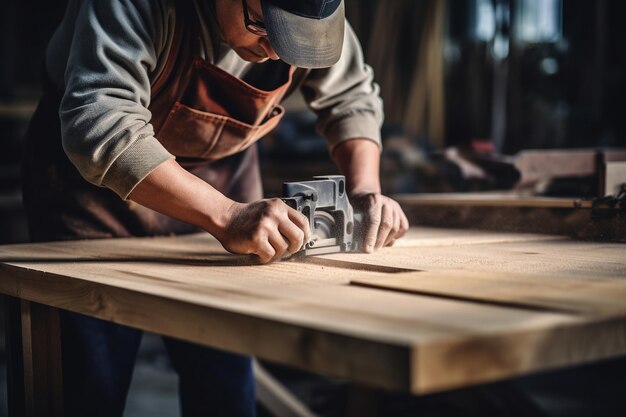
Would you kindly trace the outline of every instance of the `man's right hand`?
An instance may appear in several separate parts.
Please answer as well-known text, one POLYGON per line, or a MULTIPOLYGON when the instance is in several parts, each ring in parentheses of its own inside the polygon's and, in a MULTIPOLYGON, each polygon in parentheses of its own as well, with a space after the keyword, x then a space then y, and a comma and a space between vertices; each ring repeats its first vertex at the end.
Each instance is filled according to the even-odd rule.
POLYGON ((301 213, 285 204, 282 200, 276 198, 262 200, 247 204, 234 202, 227 210, 227 222, 225 226, 216 236, 225 249, 232 253, 251 254, 257 255, 262 263, 266 263, 281 259, 284 255, 288 255, 299 251, 310 238, 310 230, 307 218, 301 213))
POLYGON ((129 197, 133 201, 169 216, 199 227, 214 235, 229 252, 243 254, 257 254, 263 264, 281 258, 287 253, 296 253, 310 238, 310 231, 307 217, 278 199, 262 200, 247 204, 233 202, 207 183, 184 169, 173 160, 168 160, 160 165, 135 187, 129 197))

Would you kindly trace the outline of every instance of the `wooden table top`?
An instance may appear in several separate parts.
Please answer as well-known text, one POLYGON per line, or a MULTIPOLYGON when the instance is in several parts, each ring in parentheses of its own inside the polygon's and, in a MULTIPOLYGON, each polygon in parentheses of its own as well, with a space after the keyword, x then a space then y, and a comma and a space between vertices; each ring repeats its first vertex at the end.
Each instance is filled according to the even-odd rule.
POLYGON ((445 229, 415 228, 394 246, 372 254, 338 254, 285 261, 267 265, 254 265, 248 257, 227 254, 211 236, 204 234, 175 237, 114 239, 0 246, 0 293, 125 324, 149 331, 193 341, 375 386, 420 394, 477 384, 626 354, 626 244, 582 242, 562 237, 445 229))

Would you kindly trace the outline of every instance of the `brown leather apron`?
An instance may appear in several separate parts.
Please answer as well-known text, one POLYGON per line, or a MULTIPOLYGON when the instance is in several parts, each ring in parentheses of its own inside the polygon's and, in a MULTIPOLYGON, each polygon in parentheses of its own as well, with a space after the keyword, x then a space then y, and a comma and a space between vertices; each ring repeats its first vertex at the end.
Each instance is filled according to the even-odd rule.
MULTIPOLYGON (((197 27, 198 18, 187 1, 177 2, 177 21, 173 43, 164 71, 152 85, 150 110, 156 137, 181 165, 232 199, 242 202, 249 202, 262 198, 262 192, 256 142, 275 127, 285 111, 279 104, 287 93, 292 82, 294 68, 278 61, 263 64, 276 82, 268 87, 267 80, 257 80, 256 85, 237 78, 199 58, 200 43, 197 27)), ((129 201, 124 201, 111 190, 93 185, 83 179, 63 151, 58 113, 61 97, 45 74, 44 79, 44 93, 27 132, 23 168, 24 200, 29 220, 31 239, 35 241, 193 233, 200 230, 129 201)))

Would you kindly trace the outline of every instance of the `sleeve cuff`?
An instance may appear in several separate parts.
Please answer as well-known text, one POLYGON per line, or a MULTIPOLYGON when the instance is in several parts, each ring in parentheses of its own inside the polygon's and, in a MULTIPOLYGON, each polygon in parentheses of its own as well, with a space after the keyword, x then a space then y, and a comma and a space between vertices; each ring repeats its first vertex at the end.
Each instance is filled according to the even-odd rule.
POLYGON ((152 136, 147 136, 138 139, 115 159, 103 177, 102 184, 115 192, 121 197, 126 200, 135 187, 158 166, 167 160, 174 159, 174 156, 168 152, 158 140, 152 136))
POLYGON ((382 151, 382 145, 379 122, 372 116, 364 114, 359 114, 343 118, 333 123, 323 134, 327 141, 329 150, 331 154, 338 145, 345 141, 358 138, 367 139, 376 143, 382 151))

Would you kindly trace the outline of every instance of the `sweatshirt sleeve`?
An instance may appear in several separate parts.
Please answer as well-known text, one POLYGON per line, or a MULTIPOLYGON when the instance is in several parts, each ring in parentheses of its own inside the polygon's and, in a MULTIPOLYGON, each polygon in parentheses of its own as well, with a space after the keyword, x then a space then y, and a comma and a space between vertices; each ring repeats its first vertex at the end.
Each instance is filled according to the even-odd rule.
POLYGON ((363 138, 372 140, 382 148, 380 133, 380 129, 384 117, 382 100, 379 94, 379 87, 374 81, 374 76, 372 68, 364 62, 361 46, 351 26, 346 21, 343 50, 338 62, 330 68, 311 70, 300 88, 310 108, 318 114, 317 130, 326 139, 331 153, 338 144, 348 139, 363 138))
POLYGON ((144 0, 81 0, 76 15, 68 60, 64 76, 65 89, 59 112, 64 150, 69 158, 86 180, 94 184, 110 188, 125 199, 137 184, 160 164, 173 157, 155 138, 148 107, 150 99, 150 75, 157 67, 157 61, 163 45, 164 31, 170 16, 164 12, 161 2, 144 0))

